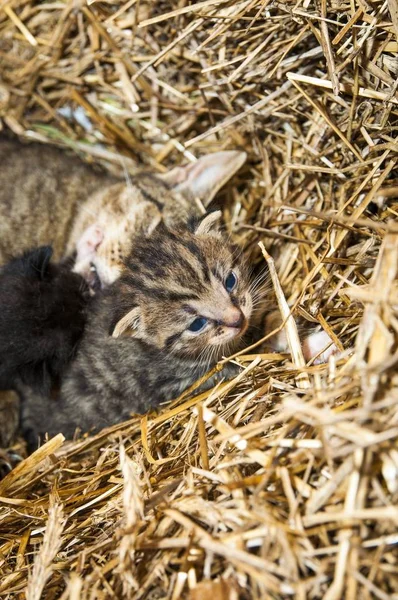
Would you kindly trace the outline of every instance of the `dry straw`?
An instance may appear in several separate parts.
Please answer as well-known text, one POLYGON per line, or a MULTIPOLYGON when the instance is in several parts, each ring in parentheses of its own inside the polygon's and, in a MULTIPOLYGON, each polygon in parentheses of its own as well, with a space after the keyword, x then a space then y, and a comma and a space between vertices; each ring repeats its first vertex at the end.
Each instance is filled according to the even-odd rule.
POLYGON ((286 319, 290 308, 301 323, 297 331, 290 325, 290 339, 294 356, 269 353, 255 346, 234 359, 245 369, 239 377, 199 396, 185 397, 142 420, 138 417, 91 438, 66 444, 59 437, 40 450, 0 484, 0 598, 62 599, 145 598, 234 600, 239 598, 398 599, 398 381, 397 212, 398 18, 395 0, 208 0, 199 2, 160 0, 34 2, 30 0, 4 0, 0 6, 0 113, 3 123, 21 135, 69 146, 90 160, 102 160, 121 172, 139 163, 159 171, 218 149, 244 148, 249 162, 226 192, 218 196, 228 228, 256 266, 266 266, 258 243, 263 242, 265 257, 273 256, 278 297, 286 319), (314 327, 325 329, 344 353, 324 365, 303 365, 298 338, 314 327))

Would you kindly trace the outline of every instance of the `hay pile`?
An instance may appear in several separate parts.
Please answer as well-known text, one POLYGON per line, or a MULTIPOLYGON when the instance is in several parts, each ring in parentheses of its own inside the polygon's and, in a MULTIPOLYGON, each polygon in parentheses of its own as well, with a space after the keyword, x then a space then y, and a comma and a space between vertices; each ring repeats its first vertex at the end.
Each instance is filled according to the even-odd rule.
POLYGON ((88 599, 119 598, 173 599, 304 598, 319 599, 398 598, 398 377, 395 370, 398 357, 398 226, 397 133, 398 13, 395 0, 238 0, 101 2, 12 0, 2 3, 0 15, 0 114, 4 123, 19 134, 68 145, 92 160, 105 160, 120 169, 120 153, 130 166, 138 162, 159 170, 218 149, 244 148, 250 156, 246 167, 221 199, 229 230, 256 262, 264 260, 257 246, 260 241, 274 257, 285 298, 297 316, 326 330, 342 353, 326 365, 304 366, 295 330, 290 333, 292 355, 258 354, 254 347, 236 359, 244 368, 238 378, 206 393, 172 403, 157 414, 132 419, 93 438, 66 444, 56 437, 0 483, 0 598, 10 598, 40 598, 88 599))

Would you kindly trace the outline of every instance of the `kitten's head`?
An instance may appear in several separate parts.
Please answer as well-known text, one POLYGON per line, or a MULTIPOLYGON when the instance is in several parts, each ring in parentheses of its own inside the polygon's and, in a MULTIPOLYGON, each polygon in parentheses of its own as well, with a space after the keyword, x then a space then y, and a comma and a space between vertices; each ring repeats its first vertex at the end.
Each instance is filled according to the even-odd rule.
POLYGON ((101 196, 101 205, 89 218, 85 215, 86 227, 76 243, 76 259, 74 271, 82 275, 93 290, 106 287, 115 281, 119 276, 131 246, 131 242, 138 233, 150 234, 162 219, 177 222, 185 222, 191 214, 201 214, 197 201, 202 202, 203 206, 207 207, 219 189, 232 177, 245 161, 246 153, 238 151, 229 151, 210 154, 186 166, 176 168, 162 175, 141 174, 133 178, 126 184, 116 184, 105 190, 101 196))
POLYGON ((141 340, 157 349, 181 356, 202 357, 209 362, 233 351, 247 328, 252 312, 253 304, 249 281, 249 273, 238 247, 229 244, 214 226, 221 213, 217 212, 207 215, 189 231, 169 231, 161 224, 150 237, 137 240, 126 263, 126 267, 119 281, 114 284, 112 291, 112 311, 114 311, 110 332, 113 337, 130 336, 141 340))
MULTIPOLYGON (((126 196, 139 196, 139 190, 136 186, 132 190, 128 190, 123 186, 117 186, 118 188, 122 187, 116 200, 119 206, 123 206, 123 210, 116 210, 113 215, 110 210, 106 213, 99 215, 97 223, 88 227, 78 241, 76 248, 76 256, 73 271, 80 274, 88 284, 92 294, 112 284, 122 273, 124 266, 124 260, 131 248, 132 239, 138 234, 148 235, 159 223, 161 216, 157 208, 150 205, 142 205, 134 206, 134 198, 127 203, 126 196), (139 219, 142 214, 143 219, 139 219)), ((109 195, 116 195, 112 192, 119 191, 111 188, 109 195)), ((108 199, 111 205, 112 199, 108 199)), ((112 207, 115 208, 115 201, 112 207)))

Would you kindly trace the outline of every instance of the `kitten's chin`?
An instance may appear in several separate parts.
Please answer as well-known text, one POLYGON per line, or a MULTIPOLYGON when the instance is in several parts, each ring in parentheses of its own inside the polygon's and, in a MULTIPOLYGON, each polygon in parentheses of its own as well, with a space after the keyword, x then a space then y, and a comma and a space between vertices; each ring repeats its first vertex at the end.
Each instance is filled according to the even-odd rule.
POLYGON ((73 272, 77 273, 83 277, 87 283, 92 294, 93 295, 102 289, 112 284, 120 275, 120 268, 117 266, 112 267, 105 264, 102 265, 100 261, 96 260, 91 261, 84 261, 76 262, 73 268, 73 272))
POLYGON ((208 368, 215 364, 220 360, 231 355, 241 350, 244 346, 243 332, 222 342, 212 343, 193 352, 192 349, 183 349, 175 350, 171 353, 173 354, 181 359, 196 362, 196 361, 201 362, 204 358, 207 363, 208 368), (208 357, 209 361, 206 361, 206 357, 208 357))
POLYGON ((239 342, 247 330, 248 326, 248 320, 245 318, 241 325, 238 327, 224 327, 222 333, 219 333, 211 338, 209 341, 209 345, 214 346, 227 346, 229 347, 234 344, 239 345, 239 342))
POLYGON ((231 339, 222 343, 218 345, 218 351, 216 354, 216 358, 215 362, 234 354, 239 351, 242 350, 245 345, 243 335, 244 331, 231 339))
POLYGON ((80 261, 76 262, 73 268, 73 272, 78 274, 84 278, 89 287, 91 294, 94 295, 102 287, 102 283, 99 277, 95 268, 90 261, 80 261))

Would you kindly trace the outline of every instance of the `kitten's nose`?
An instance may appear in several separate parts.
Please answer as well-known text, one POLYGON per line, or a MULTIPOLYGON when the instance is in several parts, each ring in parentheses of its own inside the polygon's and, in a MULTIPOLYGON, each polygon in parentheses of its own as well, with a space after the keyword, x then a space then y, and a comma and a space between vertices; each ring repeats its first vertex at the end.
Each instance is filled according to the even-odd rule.
POLYGON ((237 308, 234 308, 229 310, 227 315, 225 315, 224 325, 227 327, 241 329, 244 323, 245 318, 241 310, 237 308))

